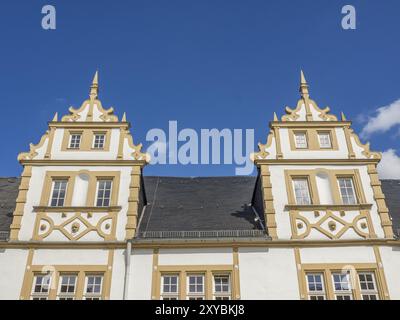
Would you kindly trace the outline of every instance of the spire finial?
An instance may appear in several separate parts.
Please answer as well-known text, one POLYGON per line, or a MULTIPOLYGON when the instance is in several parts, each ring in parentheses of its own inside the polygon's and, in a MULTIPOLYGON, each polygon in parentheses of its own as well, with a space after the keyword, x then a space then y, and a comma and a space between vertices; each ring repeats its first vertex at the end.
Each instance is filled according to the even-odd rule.
POLYGON ((123 116, 121 121, 123 122, 126 122, 127 121, 126 118, 126 112, 125 113, 124 111, 123 116))
POLYGON ((96 71, 96 72, 93 79, 90 89, 90 99, 93 100, 97 98, 98 96, 98 71, 96 71))
POLYGON ((342 112, 341 113, 341 120, 343 121, 347 121, 345 114, 342 112))
POLYGON ((303 70, 301 70, 301 78, 300 87, 299 91, 300 91, 302 97, 304 98, 308 98, 309 96, 308 85, 306 80, 304 74, 303 70))
POLYGON ((57 122, 58 120, 58 112, 56 112, 52 120, 52 122, 57 122))
POLYGON ((273 117, 274 121, 279 121, 276 113, 274 111, 274 113, 273 117))

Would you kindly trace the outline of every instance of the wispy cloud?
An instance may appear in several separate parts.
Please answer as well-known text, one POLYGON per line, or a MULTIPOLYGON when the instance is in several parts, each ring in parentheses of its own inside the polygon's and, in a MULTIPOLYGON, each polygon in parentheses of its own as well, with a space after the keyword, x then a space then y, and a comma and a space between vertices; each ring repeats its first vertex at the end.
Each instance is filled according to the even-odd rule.
POLYGON ((382 159, 378 166, 378 170, 379 176, 382 179, 400 179, 400 157, 395 153, 397 152, 393 149, 388 149, 388 150, 382 153, 382 159))
POLYGON ((392 128, 396 126, 400 125, 400 99, 388 105, 381 107, 377 109, 375 114, 366 118, 366 124, 360 133, 363 138, 368 138, 371 134, 376 133, 382 133, 386 132, 392 128))

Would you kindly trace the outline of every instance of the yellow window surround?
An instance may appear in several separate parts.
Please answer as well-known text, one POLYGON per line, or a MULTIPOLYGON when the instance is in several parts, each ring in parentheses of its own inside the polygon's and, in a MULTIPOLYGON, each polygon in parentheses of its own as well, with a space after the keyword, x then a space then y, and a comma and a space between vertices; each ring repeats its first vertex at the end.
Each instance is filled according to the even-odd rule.
POLYGON ((335 128, 316 127, 318 128, 289 128, 288 130, 290 147, 292 151, 334 151, 338 150, 338 143, 336 135, 335 128), (307 148, 297 148, 296 146, 295 135, 298 133, 302 133, 306 135, 307 144, 307 148), (329 134, 331 144, 331 148, 324 148, 320 146, 319 138, 319 134, 323 134, 321 133, 325 133, 329 134))
POLYGON ((118 203, 118 199, 120 179, 120 171, 90 171, 84 170, 82 171, 48 171, 45 176, 40 203, 42 210, 50 206, 50 201, 53 183, 56 180, 62 179, 67 180, 67 187, 64 204, 65 207, 71 207, 76 177, 81 174, 86 174, 89 178, 89 183, 86 204, 87 207, 94 207, 97 194, 97 184, 99 180, 107 179, 112 180, 112 185, 110 207, 116 207, 118 203))
POLYGON ((366 200, 361 181, 361 178, 358 169, 340 170, 314 169, 316 170, 285 170, 285 175, 286 189, 288 197, 288 207, 302 207, 301 205, 297 205, 295 195, 294 193, 293 180, 299 178, 307 179, 309 183, 309 189, 312 205, 306 207, 317 206, 322 206, 326 205, 334 209, 333 207, 340 209, 340 206, 350 208, 348 209, 363 208, 366 206, 371 207, 366 204, 366 200), (356 205, 344 205, 342 199, 338 183, 338 179, 344 177, 352 178, 354 190, 357 201, 356 205), (333 204, 326 204, 320 203, 316 177, 318 173, 325 173, 329 179, 330 190, 332 194, 333 204))
POLYGON ((80 129, 64 129, 64 134, 61 147, 61 151, 69 152, 78 151, 109 151, 110 147, 111 129, 90 129, 88 128, 80 129), (81 134, 80 147, 78 148, 70 148, 70 139, 73 134, 81 134), (98 135, 102 133, 105 137, 104 145, 103 148, 95 148, 93 143, 96 135, 98 135))
POLYGON ((301 264, 301 278, 300 280, 302 283, 300 287, 304 290, 302 293, 303 298, 309 299, 309 293, 307 282, 307 274, 311 274, 318 273, 323 275, 323 282, 326 299, 331 300, 335 300, 335 293, 332 273, 346 274, 348 271, 350 278, 351 290, 350 292, 354 300, 361 300, 362 298, 358 274, 364 272, 369 272, 374 274, 379 299, 385 299, 383 279, 378 271, 378 265, 373 263, 360 263, 356 264, 350 263, 348 264, 301 264))
POLYGON ((231 295, 230 299, 239 299, 240 295, 240 291, 238 283, 240 281, 235 277, 233 265, 202 265, 198 266, 194 265, 187 265, 171 266, 157 266, 157 272, 153 273, 153 299, 160 300, 162 295, 161 291, 162 281, 162 276, 167 275, 178 275, 178 292, 179 300, 185 300, 188 298, 187 287, 187 277, 192 274, 199 275, 204 275, 204 291, 206 300, 212 300, 214 296, 213 280, 214 276, 223 275, 229 276, 230 280, 231 295))

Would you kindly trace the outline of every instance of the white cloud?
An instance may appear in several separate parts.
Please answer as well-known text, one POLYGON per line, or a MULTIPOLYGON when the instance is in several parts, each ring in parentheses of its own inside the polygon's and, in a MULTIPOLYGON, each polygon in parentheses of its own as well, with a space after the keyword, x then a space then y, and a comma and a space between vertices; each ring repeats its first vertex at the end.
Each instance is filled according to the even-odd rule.
POLYGON ((382 159, 380 163, 378 165, 378 169, 379 177, 382 179, 400 179, 400 158, 396 153, 394 149, 388 149, 388 150, 382 153, 382 159))
POLYGON ((375 116, 368 117, 367 122, 361 132, 361 136, 365 138, 376 132, 383 133, 389 130, 393 127, 400 124, 400 99, 387 106, 384 106, 377 109, 375 116))

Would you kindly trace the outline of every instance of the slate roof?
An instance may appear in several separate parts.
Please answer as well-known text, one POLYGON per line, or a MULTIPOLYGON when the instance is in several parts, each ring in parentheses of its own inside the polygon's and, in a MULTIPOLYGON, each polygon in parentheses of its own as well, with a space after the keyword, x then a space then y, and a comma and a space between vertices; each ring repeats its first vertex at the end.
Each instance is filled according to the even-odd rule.
MULTIPOLYGON (((169 237, 167 233, 174 236, 184 231, 191 232, 203 232, 198 235, 206 237, 217 230, 222 234, 236 236, 232 231, 238 232, 238 236, 248 235, 253 236, 260 236, 264 234, 263 228, 264 224, 262 212, 262 197, 258 177, 221 177, 199 178, 153 177, 144 177, 143 182, 145 193, 141 194, 139 207, 141 212, 138 233, 140 239, 146 237, 146 233, 154 237, 154 233, 164 232, 163 236, 169 237), (257 221, 257 212, 261 218, 257 221)), ((5 231, 9 231, 15 206, 20 180, 19 178, 0 178, 0 234, 5 231)), ((400 180, 382 180, 382 190, 386 197, 386 202, 393 220, 393 228, 396 234, 400 237, 400 180)))
POLYGON ((264 234, 262 221, 258 220, 255 208, 251 205, 257 178, 253 177, 210 177, 204 178, 150 177, 144 177, 144 182, 147 204, 139 223, 139 237, 145 237, 145 233, 155 235, 155 232, 169 232, 173 235, 181 231, 196 232, 203 232, 203 236, 212 231, 218 231, 222 234, 229 234, 229 231, 240 231, 242 235, 251 234, 264 234))
POLYGON ((4 232, 9 232, 9 228, 12 222, 12 218, 13 212, 15 208, 17 195, 18 195, 18 190, 20 182, 20 178, 0 178, 0 239, 1 241, 4 235, 4 232))

